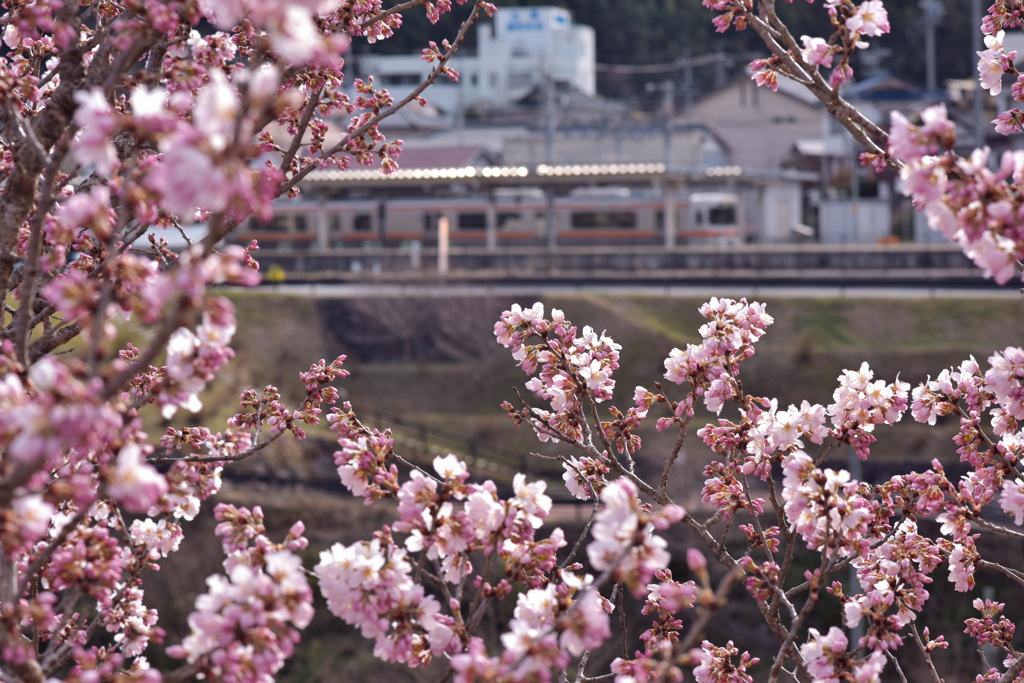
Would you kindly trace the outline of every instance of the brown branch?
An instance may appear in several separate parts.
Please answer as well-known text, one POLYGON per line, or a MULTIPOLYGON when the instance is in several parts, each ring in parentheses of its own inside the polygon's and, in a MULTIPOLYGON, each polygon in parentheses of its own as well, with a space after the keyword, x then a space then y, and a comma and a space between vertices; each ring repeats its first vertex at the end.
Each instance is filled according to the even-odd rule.
POLYGON ((560 458, 565 464, 573 469, 579 477, 585 481, 590 487, 592 496, 594 501, 592 511, 580 535, 577 539, 571 551, 564 561, 559 565, 559 569, 565 569, 574 559, 594 520, 599 509, 599 497, 593 487, 579 469, 566 458, 560 458))
MULTIPOLYGON (((780 34, 765 18, 749 12, 743 12, 750 26, 755 30, 769 49, 786 67, 785 74, 804 84, 824 105, 827 112, 849 131, 854 138, 870 153, 885 154, 884 145, 888 138, 887 133, 839 95, 838 88, 833 88, 826 82, 817 69, 805 64, 798 50, 789 49, 778 42, 777 35, 795 47, 795 42, 788 33, 780 34), (810 85, 804 80, 811 80, 810 85)), ((903 164, 890 159, 890 164, 897 169, 903 164)), ((769 17, 775 13, 771 7, 768 12, 769 17)))
POLYGON ((42 234, 45 218, 55 202, 56 180, 60 165, 69 149, 70 141, 76 130, 76 126, 71 126, 59 145, 54 150, 43 175, 41 197, 35 207, 35 213, 30 223, 30 237, 25 256, 24 274, 19 292, 20 306, 15 322, 15 332, 14 341, 16 357, 23 365, 27 365, 27 340, 30 330, 28 323, 33 309, 36 281, 40 272, 39 260, 42 252, 43 240, 42 234))
POLYGON ((312 93, 299 121, 297 127, 297 131, 288 150, 284 155, 281 162, 281 170, 284 171, 290 166, 302 144, 302 140, 305 133, 319 104, 320 97, 323 91, 322 86, 312 93))
POLYGON ((1002 677, 998 679, 997 683, 1012 683, 1024 670, 1024 656, 1019 656, 1013 664, 1007 670, 1002 677))
POLYGON ((374 16, 360 24, 360 29, 362 29, 365 35, 366 29, 390 15, 415 7, 424 3, 425 0, 409 0, 409 1, 392 7, 374 16))
POLYGON ((185 304, 184 297, 180 296, 175 301, 170 312, 165 318, 163 324, 150 341, 146 349, 142 351, 137 360, 132 364, 107 381, 100 393, 99 398, 105 401, 111 398, 120 391, 122 387, 138 373, 147 368, 156 357, 164 348, 171 336, 181 325, 181 317, 185 311, 185 304))
POLYGON ((931 658, 930 653, 918 632, 915 622, 911 621, 909 625, 911 634, 915 642, 918 646, 927 664, 931 678, 934 683, 943 683, 943 682, 937 671, 931 658))
POLYGON ((680 425, 680 431, 673 448, 664 466, 659 487, 659 493, 667 495, 668 484, 671 471, 674 464, 682 450, 688 433, 688 429, 693 417, 691 414, 687 413, 687 416, 680 425))
POLYGON ((1024 586, 1024 573, 1004 566, 994 562, 978 559, 976 562, 977 566, 995 570, 1004 574, 1023 586, 1024 586))
POLYGON ((55 551, 78 526, 86 516, 87 511, 80 511, 64 525, 56 536, 44 550, 26 570, 22 576, 16 595, 20 598, 27 597, 28 590, 35 576, 50 559, 55 551))
MULTIPOLYGON (((421 93, 443 73, 444 68, 454 55, 466 37, 469 28, 477 19, 484 0, 477 0, 470 15, 462 24, 455 40, 447 52, 440 57, 428 77, 407 96, 398 103, 372 117, 368 122, 347 134, 344 138, 331 148, 321 153, 320 158, 329 158, 345 150, 347 143, 361 137, 385 119, 393 115, 405 106, 419 97, 421 93)), ((316 162, 310 162, 291 177, 280 188, 281 195, 293 188, 310 173, 320 166, 316 162)))

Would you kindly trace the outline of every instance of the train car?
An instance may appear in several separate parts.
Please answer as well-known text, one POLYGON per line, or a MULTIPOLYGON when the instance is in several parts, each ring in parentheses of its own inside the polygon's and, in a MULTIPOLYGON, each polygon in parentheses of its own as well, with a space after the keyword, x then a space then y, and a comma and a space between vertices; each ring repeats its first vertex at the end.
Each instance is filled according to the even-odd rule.
MULTIPOLYGON (((615 187, 579 188, 555 200, 551 208, 540 188, 500 188, 493 193, 493 209, 484 196, 453 197, 385 198, 358 200, 296 200, 276 202, 274 218, 264 223, 251 218, 233 237, 242 243, 256 238, 265 248, 291 250, 328 249, 367 246, 394 246, 416 242, 428 246, 437 245, 439 219, 448 218, 450 243, 455 246, 483 246, 487 240, 488 211, 493 210, 498 246, 536 246, 549 244, 549 220, 553 218, 555 241, 564 246, 634 245, 656 245, 664 243, 664 201, 659 195, 615 187)), ((676 203, 677 244, 735 244, 741 241, 736 194, 703 192, 676 203)))

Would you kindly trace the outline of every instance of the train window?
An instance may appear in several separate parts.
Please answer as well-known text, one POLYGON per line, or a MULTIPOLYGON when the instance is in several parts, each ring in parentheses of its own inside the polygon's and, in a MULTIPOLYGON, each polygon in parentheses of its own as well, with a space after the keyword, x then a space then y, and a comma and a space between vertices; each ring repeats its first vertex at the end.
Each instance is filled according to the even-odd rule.
POLYGON ((296 231, 302 233, 306 232, 308 228, 308 224, 306 216, 296 216, 294 223, 296 231))
POLYGON ((341 216, 337 214, 330 215, 330 231, 333 233, 339 233, 342 229, 342 225, 341 216))
POLYGON ((612 229, 634 228, 636 224, 636 213, 628 211, 581 211, 572 213, 571 220, 572 228, 577 229, 605 228, 612 229))
POLYGON ((735 206, 727 205, 719 205, 709 208, 708 213, 708 222, 712 225, 732 225, 736 223, 736 211, 735 206))
MULTIPOLYGON (((486 213, 461 213, 458 218, 458 230, 482 230, 486 229, 487 225, 486 213)), ((497 227, 500 229, 519 229, 522 224, 520 213, 514 212, 503 212, 496 215, 497 227)))
POLYGON ((523 229, 524 225, 522 219, 521 214, 517 212, 505 212, 497 214, 498 229, 505 230, 518 230, 523 229))
POLYGON ((425 212, 422 217, 423 219, 423 232, 429 234, 436 233, 438 226, 438 221, 443 214, 439 213, 435 213, 425 212))
POLYGON ((356 214, 353 221, 353 226, 354 230, 363 232, 372 230, 372 218, 370 214, 356 214))
POLYGON ((487 221, 485 213, 460 213, 458 217, 458 230, 485 230, 487 221))
POLYGON ((266 222, 260 221, 253 221, 253 228, 255 231, 266 232, 288 232, 288 216, 274 216, 271 220, 266 222))

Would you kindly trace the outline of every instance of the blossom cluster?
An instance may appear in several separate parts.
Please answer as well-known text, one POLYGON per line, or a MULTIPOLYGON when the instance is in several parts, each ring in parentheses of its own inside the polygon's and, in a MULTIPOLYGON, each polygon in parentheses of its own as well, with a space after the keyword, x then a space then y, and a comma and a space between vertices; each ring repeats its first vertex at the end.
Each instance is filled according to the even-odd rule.
POLYGON ((823 636, 817 629, 809 628, 810 640, 799 648, 807 663, 808 670, 815 680, 824 683, 837 683, 844 678, 849 677, 855 681, 877 681, 886 662, 885 654, 880 651, 874 651, 865 660, 856 660, 855 652, 848 652, 849 641, 842 629, 834 626, 823 636))
MULTIPOLYGON (((588 326, 579 331, 566 319, 562 311, 553 308, 550 321, 544 317, 544 306, 539 302, 525 309, 516 304, 502 315, 493 329, 499 343, 512 350, 513 356, 528 375, 533 375, 540 368, 540 374, 527 382, 526 387, 550 403, 551 411, 544 411, 542 415, 551 430, 579 440, 582 436, 576 415, 588 407, 586 401, 602 402, 612 399, 615 383, 611 375, 618 367, 620 345, 603 334, 598 334, 588 326)), ((538 436, 544 441, 550 436, 546 430, 538 429, 538 436)))
POLYGON ((956 143, 955 130, 943 104, 922 111, 922 125, 914 125, 896 111, 892 115, 889 145, 889 154, 902 165, 900 172, 904 194, 912 197, 918 209, 924 212, 930 227, 961 246, 964 251, 985 274, 1000 283, 1008 282, 1017 272, 1017 263, 1024 255, 1024 238, 1019 217, 1023 209, 1014 189, 1024 178, 1024 156, 1018 151, 1005 151, 995 168, 990 168, 990 151, 986 148, 975 150, 967 159, 943 152, 956 143))
POLYGON ((667 505, 654 515, 647 514, 641 507, 636 486, 628 478, 619 478, 609 484, 600 495, 604 507, 596 514, 592 530, 594 540, 586 547, 591 564, 596 570, 611 570, 618 581, 628 586, 638 595, 658 570, 666 568, 670 558, 665 540, 653 534, 656 529, 663 529, 682 518, 683 510, 675 505, 667 505))
POLYGON ((865 552, 865 547, 871 540, 869 529, 874 517, 869 500, 858 493, 858 482, 851 480, 848 472, 816 468, 812 458, 802 451, 793 451, 783 461, 784 476, 782 493, 786 515, 796 532, 800 534, 809 548, 820 551, 825 555, 859 553, 865 552))
POLYGON ((323 552, 315 569, 319 586, 333 614, 359 628, 363 636, 375 640, 374 655, 387 661, 403 662, 415 666, 428 664, 432 657, 454 650, 453 619, 440 613, 440 603, 431 595, 426 595, 423 586, 413 579, 413 566, 406 557, 406 551, 398 547, 386 529, 374 535, 374 540, 360 542, 348 547, 338 544, 323 552))
POLYGON ((588 577, 582 579, 566 572, 562 583, 550 585, 543 589, 533 589, 519 595, 509 629, 501 638, 504 649, 500 657, 487 657, 479 637, 472 638, 465 652, 452 658, 452 665, 459 683, 494 680, 495 675, 509 681, 552 681, 551 669, 564 669, 572 656, 579 656, 603 643, 611 634, 608 616, 612 606, 587 584, 588 577))
POLYGON ((301 525, 294 527, 284 544, 273 544, 262 532, 262 512, 257 508, 252 511, 222 504, 216 508, 217 533, 223 537, 225 549, 229 553, 224 563, 226 574, 207 577, 208 592, 196 599, 196 610, 187 618, 191 631, 179 645, 169 649, 169 655, 187 659, 200 672, 220 680, 240 683, 246 681, 269 683, 291 654, 299 637, 298 630, 306 627, 313 616, 312 591, 305 576, 300 557, 293 552, 307 547, 301 525))
MULTIPOLYGON (((787 65, 777 50, 772 57, 751 61, 752 77, 758 85, 777 90, 779 75, 804 82, 821 68, 832 68, 827 84, 831 88, 837 88, 854 76, 850 60, 856 50, 868 48, 867 39, 890 33, 889 17, 882 0, 864 0, 858 4, 852 0, 825 0, 824 5, 828 12, 834 32, 828 39, 801 35, 802 48, 791 42, 789 59, 795 60, 787 65)), ((770 32, 776 36, 783 25, 776 14, 774 7, 767 3, 767 12, 759 12, 756 4, 747 0, 701 0, 704 6, 720 13, 713 20, 717 32, 724 32, 732 25, 739 31, 751 26, 760 34, 770 32)))
MULTIPOLYGON (((348 546, 337 544, 322 553, 315 571, 330 610, 375 641, 375 653, 378 658, 420 666, 443 654, 449 655, 460 682, 489 678, 497 670, 515 680, 550 680, 552 670, 566 666, 569 654, 579 656, 609 636, 608 605, 589 576, 556 567, 556 554, 565 544, 564 534, 556 527, 546 539, 535 536, 552 508, 544 482, 528 483, 522 473, 514 476, 511 498, 501 499, 493 482, 469 483, 467 466, 454 455, 434 458, 431 473, 415 468, 395 491, 381 489, 381 494, 397 498, 399 520, 375 533, 373 539, 348 546), (507 597, 516 581, 527 587, 518 595, 514 615, 502 637, 503 654, 491 657, 473 627, 481 615, 450 596, 453 585, 459 594, 469 580, 477 591, 474 603, 507 597), (473 557, 481 551, 489 563, 500 560, 501 578, 496 585, 480 571, 473 557), (423 587, 431 583, 447 599, 444 603, 423 587)), ((354 415, 348 415, 348 425, 357 424, 354 415)), ((613 564, 629 562, 617 556, 613 564)), ((595 526, 595 539, 604 533, 595 526)), ((668 556, 659 556, 663 566, 668 556)))
POLYGON ((640 637, 645 649, 635 651, 633 659, 616 658, 611 665, 612 671, 618 675, 617 680, 632 680, 641 683, 657 679, 666 674, 671 678, 677 678, 682 672, 669 670, 667 662, 680 638, 684 623, 677 617, 679 612, 693 607, 702 597, 706 597, 707 591, 698 587, 692 580, 681 583, 673 579, 671 571, 665 568, 654 573, 657 582, 646 586, 648 593, 641 613, 655 616, 655 621, 640 637))
MULTIPOLYGON (((698 309, 701 315, 710 320, 698 330, 704 342, 697 345, 689 344, 684 351, 674 347, 665 361, 665 378, 677 384, 690 383, 696 396, 702 396, 708 410, 719 413, 727 400, 739 399, 734 378, 739 372, 738 364, 755 353, 753 345, 764 335, 765 331, 775 320, 765 312, 764 305, 757 302, 749 303, 744 299, 713 298, 698 309)), ((676 416, 683 412, 693 415, 693 397, 675 407, 676 416)))
POLYGON ((866 362, 856 371, 845 370, 839 378, 839 385, 833 395, 834 403, 826 407, 835 428, 834 435, 837 440, 849 443, 862 460, 867 458, 870 446, 875 440, 872 434, 875 425, 883 424, 892 425, 899 421, 906 410, 910 387, 908 383, 897 380, 890 384, 882 380, 873 380, 874 375, 866 362))

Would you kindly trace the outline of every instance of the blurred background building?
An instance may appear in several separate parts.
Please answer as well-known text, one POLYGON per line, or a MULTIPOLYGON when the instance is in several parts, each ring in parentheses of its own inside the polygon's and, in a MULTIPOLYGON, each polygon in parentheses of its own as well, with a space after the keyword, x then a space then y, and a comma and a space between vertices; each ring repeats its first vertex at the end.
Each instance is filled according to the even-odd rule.
MULTIPOLYGON (((800 85, 780 77, 778 91, 756 87, 746 66, 750 53, 718 47, 701 53, 687 47, 671 62, 614 65, 600 61, 596 28, 576 22, 570 10, 550 6, 503 7, 492 20, 482 21, 451 64, 462 75, 457 83, 442 79, 426 91, 428 105, 407 107, 380 125, 386 136, 405 141, 398 172, 385 179, 375 170, 317 171, 306 177, 299 199, 279 202, 273 221, 251 221, 236 234, 239 240, 259 239, 264 250, 314 252, 395 248, 419 255, 443 247, 500 250, 530 248, 564 251, 605 247, 658 248, 674 252, 696 247, 755 248, 759 245, 823 246, 929 244, 941 241, 900 193, 897 176, 860 167, 857 144, 800 85), (643 85, 613 98, 616 78, 643 85)), ((934 67, 925 71, 923 85, 882 68, 901 64, 884 45, 863 53, 875 56, 856 64, 858 80, 844 87, 843 96, 883 126, 894 108, 912 117, 922 108, 944 101, 967 132, 960 137, 970 144, 978 135, 993 146, 1013 144, 989 135, 991 126, 978 126, 977 80, 958 78, 939 89, 934 67)), ((349 58, 349 75, 375 75, 377 84, 401 99, 423 81, 433 67, 416 53, 384 54, 362 48, 349 58)), ((916 26, 927 49, 947 14, 930 6, 916 26)), ((345 133, 340 119, 333 134, 336 140, 345 133)), ((974 58, 964 46, 964 63, 974 58)))

